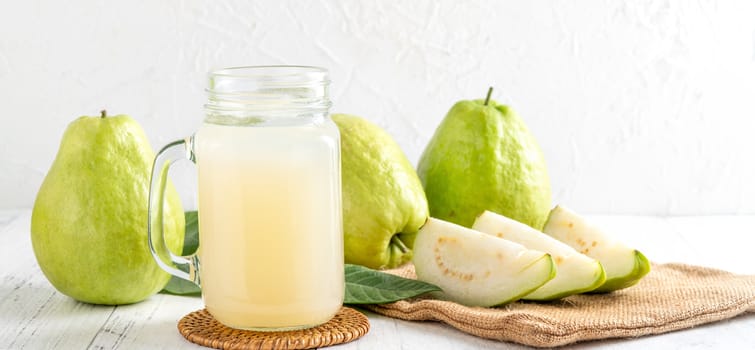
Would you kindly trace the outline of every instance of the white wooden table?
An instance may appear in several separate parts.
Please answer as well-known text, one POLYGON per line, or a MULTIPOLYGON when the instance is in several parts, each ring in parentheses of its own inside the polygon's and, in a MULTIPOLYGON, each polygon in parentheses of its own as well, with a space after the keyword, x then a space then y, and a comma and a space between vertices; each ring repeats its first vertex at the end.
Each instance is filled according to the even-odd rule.
MULTIPOLYGON (((111 307, 89 305, 75 301, 55 291, 42 274, 33 255, 30 240, 30 210, 0 211, 0 349, 202 349, 187 341, 177 332, 176 324, 183 315, 202 307, 201 299, 158 294, 136 305, 111 307)), ((642 251, 654 262, 681 262, 719 268, 742 274, 755 274, 755 216, 672 217, 592 216, 593 220, 642 251)), ((411 322, 391 319, 367 312, 371 323, 371 332, 357 341, 333 347, 337 349, 454 349, 518 349, 526 347, 477 338, 436 322, 411 322)), ((755 314, 751 313, 725 321, 661 335, 636 338, 591 342, 576 344, 572 348, 685 349, 755 349, 755 314)))

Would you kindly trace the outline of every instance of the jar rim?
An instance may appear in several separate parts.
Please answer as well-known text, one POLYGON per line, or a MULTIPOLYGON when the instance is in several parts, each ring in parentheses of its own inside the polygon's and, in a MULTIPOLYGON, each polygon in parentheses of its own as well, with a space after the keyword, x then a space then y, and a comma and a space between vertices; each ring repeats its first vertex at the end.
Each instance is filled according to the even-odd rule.
POLYGON ((299 76, 308 76, 312 78, 317 78, 318 76, 322 79, 326 79, 329 70, 324 68, 315 66, 297 65, 264 65, 260 66, 239 66, 214 69, 209 72, 210 76, 238 78, 269 78, 299 76))
POLYGON ((204 108, 209 112, 227 113, 236 111, 246 113, 254 113, 262 111, 270 115, 278 114, 287 115, 295 114, 327 112, 331 104, 328 98, 328 86, 330 82, 327 69, 313 66, 277 65, 266 66, 240 66, 213 70, 208 73, 208 84, 206 90, 208 94, 208 101, 204 108))

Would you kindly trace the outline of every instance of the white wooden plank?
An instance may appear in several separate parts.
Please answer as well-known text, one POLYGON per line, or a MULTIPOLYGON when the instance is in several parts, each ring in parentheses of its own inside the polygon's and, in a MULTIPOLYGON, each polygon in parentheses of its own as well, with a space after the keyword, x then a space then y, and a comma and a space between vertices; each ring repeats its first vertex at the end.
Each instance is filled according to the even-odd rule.
POLYGON ((78 302, 57 292, 47 280, 39 269, 31 247, 29 226, 30 222, 30 211, 14 216, 12 220, 6 220, 4 228, 0 228, 0 266, 4 267, 0 272, 2 280, 0 287, 0 349, 58 349, 85 348, 94 337, 111 312, 112 307, 99 307, 78 302))
POLYGON ((24 276, 7 276, 3 278, 3 298, 0 302, 0 309, 3 315, 0 325, 0 348, 18 349, 85 348, 97 332, 100 326, 111 312, 112 308, 91 305, 78 302, 55 291, 34 264, 24 276))
MULTIPOLYGON (((182 338, 175 325, 183 315, 202 307, 201 298, 156 295, 144 302, 132 305, 113 307, 94 306, 77 302, 56 292, 43 276, 34 259, 29 237, 30 211, 0 211, 0 348, 25 349, 59 348, 124 349, 201 349, 182 338)), ((721 268, 736 272, 755 274, 755 264, 751 264, 750 251, 754 245, 755 217, 708 217, 672 218, 621 216, 592 216, 591 220, 629 244, 643 251, 654 262, 676 261, 721 268)), ((363 339, 334 348, 347 349, 519 349, 524 347, 474 337, 437 322, 407 322, 369 313, 371 331, 363 339)), ((745 348, 755 342, 755 313, 731 320, 659 336, 576 344, 574 348, 668 349, 699 348, 745 348)))
POLYGON ((189 342, 182 337, 177 328, 178 321, 185 315, 202 307, 201 298, 177 296, 158 294, 140 303, 129 305, 118 306, 110 317, 105 323, 89 349, 113 349, 117 348, 132 349, 201 349, 202 347, 189 342))

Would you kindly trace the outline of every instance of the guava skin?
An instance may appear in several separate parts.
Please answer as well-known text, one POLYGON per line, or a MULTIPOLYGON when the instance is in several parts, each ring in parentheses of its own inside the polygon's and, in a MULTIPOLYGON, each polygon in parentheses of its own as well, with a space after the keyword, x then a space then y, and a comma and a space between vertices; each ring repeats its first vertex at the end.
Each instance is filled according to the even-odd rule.
MULTIPOLYGON (((145 299, 161 290, 171 276, 159 268, 150 254, 147 238, 147 217, 149 182, 154 154, 143 131, 136 121, 126 116, 108 117, 81 117, 71 123, 64 133, 57 156, 43 182, 35 200, 31 221, 31 240, 35 256, 43 273, 59 292, 86 303, 114 305, 134 303, 145 299)), ((181 252, 184 235, 184 215, 180 200, 173 186, 168 184, 164 209, 166 245, 174 252, 181 252)))

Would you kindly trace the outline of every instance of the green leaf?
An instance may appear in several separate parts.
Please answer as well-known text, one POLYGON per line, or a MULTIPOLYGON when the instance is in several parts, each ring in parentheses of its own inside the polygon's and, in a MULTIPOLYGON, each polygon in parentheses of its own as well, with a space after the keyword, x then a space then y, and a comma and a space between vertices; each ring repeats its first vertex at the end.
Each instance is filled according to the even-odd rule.
POLYGON ((184 245, 182 255, 190 255, 196 252, 199 243, 198 232, 198 218, 197 211, 186 211, 185 214, 185 230, 184 245))
MULTIPOLYGON (((198 218, 197 211, 185 211, 185 230, 184 245, 182 251, 182 256, 190 255, 196 252, 198 245, 198 218)), ((178 295, 184 295, 197 296, 201 295, 201 288, 192 282, 179 278, 175 276, 171 276, 171 278, 165 287, 160 291, 163 293, 178 295)), ((188 267, 184 266, 178 266, 179 269, 186 271, 188 267)))
POLYGON ((429 292, 442 290, 438 287, 428 283, 412 279, 409 279, 374 270, 359 265, 345 264, 345 274, 346 286, 345 291, 344 304, 380 304, 392 302, 420 295, 429 292))
POLYGON ((200 287, 193 283, 189 281, 179 278, 175 276, 171 276, 171 278, 167 284, 161 292, 161 293, 177 295, 197 296, 201 296, 201 291, 200 287))
MULTIPOLYGON (((201 294, 201 290, 199 286, 194 283, 175 276, 171 276, 171 278, 168 282, 166 286, 159 292, 161 293, 177 295, 200 296, 201 294)), ((176 267, 184 272, 188 272, 188 265, 180 265, 176 267)))

